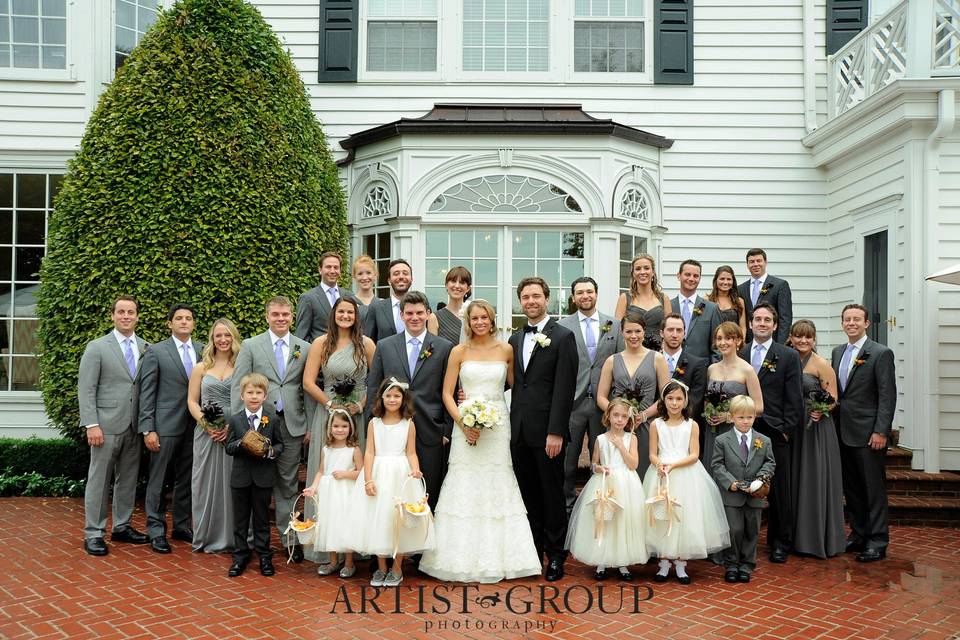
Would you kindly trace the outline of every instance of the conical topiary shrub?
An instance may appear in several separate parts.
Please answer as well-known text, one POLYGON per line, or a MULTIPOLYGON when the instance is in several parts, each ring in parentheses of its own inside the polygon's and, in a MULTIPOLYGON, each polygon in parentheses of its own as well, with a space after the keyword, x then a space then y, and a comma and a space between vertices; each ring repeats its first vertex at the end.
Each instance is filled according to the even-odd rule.
POLYGON ((257 10, 241 0, 182 0, 161 15, 102 96, 64 181, 50 225, 47 256, 42 265, 39 304, 41 385, 49 418, 66 434, 80 436, 76 388, 79 360, 86 343, 110 329, 109 304, 118 293, 133 294, 141 303, 139 334, 150 342, 168 336, 164 315, 174 301, 192 302, 198 310, 198 334, 220 315, 232 318, 245 336, 263 329, 263 302, 274 295, 296 296, 317 283, 317 257, 325 250, 346 250, 345 207, 335 168, 320 126, 310 109, 304 86, 290 58, 257 10))

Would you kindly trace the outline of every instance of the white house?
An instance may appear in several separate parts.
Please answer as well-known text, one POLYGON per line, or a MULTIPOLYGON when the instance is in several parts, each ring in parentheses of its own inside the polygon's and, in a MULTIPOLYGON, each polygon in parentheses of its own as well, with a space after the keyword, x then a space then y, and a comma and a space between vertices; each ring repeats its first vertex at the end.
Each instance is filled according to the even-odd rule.
MULTIPOLYGON (((665 289, 675 293, 677 264, 689 256, 704 262, 705 289, 716 266, 729 263, 743 277, 748 247, 766 248, 770 272, 791 281, 797 318, 810 318, 819 326, 821 352, 842 340, 838 317, 843 304, 861 300, 870 307, 876 337, 897 352, 900 444, 914 450, 914 466, 930 471, 960 467, 960 290, 924 282, 923 276, 960 260, 960 135, 955 126, 960 73, 960 0, 581 0, 257 0, 253 1, 292 53, 338 161, 348 202, 354 254, 368 253, 380 262, 399 256, 412 261, 416 285, 442 300, 443 273, 452 265, 465 264, 473 271, 478 295, 496 303, 502 325, 516 312, 512 283, 535 272, 556 287, 554 313, 576 275, 592 274, 600 284, 600 304, 609 310, 626 284, 626 265, 639 250, 654 254, 665 289)), ((153 18, 153 0, 0 0, 0 321, 0 434, 49 433, 35 384, 33 290, 52 196, 101 90, 153 18)))

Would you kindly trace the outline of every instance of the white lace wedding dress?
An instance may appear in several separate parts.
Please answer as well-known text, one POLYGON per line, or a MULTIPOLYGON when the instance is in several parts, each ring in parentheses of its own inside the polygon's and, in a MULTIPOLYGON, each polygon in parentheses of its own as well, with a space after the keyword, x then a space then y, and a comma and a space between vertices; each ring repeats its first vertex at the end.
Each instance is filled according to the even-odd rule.
POLYGON ((503 424, 482 432, 476 446, 469 446, 461 429, 454 427, 447 474, 443 482, 436 510, 434 550, 423 553, 420 570, 439 579, 449 581, 491 583, 507 579, 540 574, 542 568, 534 544, 526 513, 512 465, 510 450, 510 424, 503 393, 507 363, 499 361, 463 361, 460 371, 460 381, 467 398, 481 397, 486 401, 499 405, 504 417, 503 424))

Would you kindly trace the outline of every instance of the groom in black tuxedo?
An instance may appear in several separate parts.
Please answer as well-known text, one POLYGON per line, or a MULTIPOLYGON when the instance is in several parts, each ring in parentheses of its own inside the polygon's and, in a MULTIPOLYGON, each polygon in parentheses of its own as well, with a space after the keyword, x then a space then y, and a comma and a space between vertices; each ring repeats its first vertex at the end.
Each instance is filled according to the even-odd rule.
POLYGON ((522 330, 516 331, 509 340, 514 352, 514 379, 511 404, 511 452, 513 465, 527 513, 538 555, 546 553, 548 561, 545 578, 548 582, 563 578, 564 549, 567 527, 567 516, 564 494, 564 448, 569 439, 569 420, 572 409, 578 369, 578 354, 574 333, 546 315, 550 292, 547 283, 538 276, 522 279, 517 289, 518 298, 528 321, 522 330))

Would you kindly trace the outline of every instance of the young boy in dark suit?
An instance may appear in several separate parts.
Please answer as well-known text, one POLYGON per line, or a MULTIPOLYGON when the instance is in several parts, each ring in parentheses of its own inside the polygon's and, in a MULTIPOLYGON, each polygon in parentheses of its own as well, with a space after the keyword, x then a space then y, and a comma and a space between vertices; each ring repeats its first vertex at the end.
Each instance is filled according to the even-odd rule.
POLYGON ((231 478, 232 497, 234 512, 234 543, 233 562, 227 575, 237 577, 243 573, 252 553, 247 542, 251 511, 253 516, 254 547, 259 557, 261 575, 274 576, 270 543, 269 506, 273 490, 276 469, 275 461, 284 448, 276 426, 276 416, 263 406, 269 387, 268 379, 261 374, 252 373, 243 377, 240 386, 244 410, 230 417, 228 438, 225 449, 227 454, 235 457, 231 478), (257 457, 242 446, 241 440, 248 430, 256 430, 272 443, 263 457, 257 457))
POLYGON ((711 467, 713 476, 720 489, 730 530, 731 546, 722 552, 725 571, 725 582, 750 582, 750 576, 756 565, 756 554, 764 499, 757 493, 760 488, 757 484, 759 478, 771 478, 776 467, 771 440, 753 429, 756 412, 753 400, 748 396, 740 395, 731 400, 729 409, 735 428, 720 435, 715 441, 711 467))

